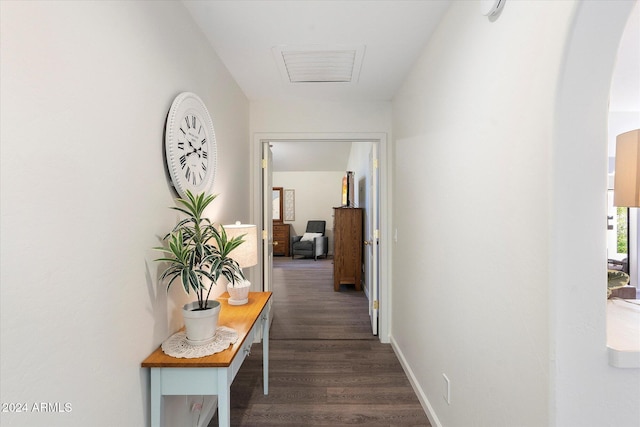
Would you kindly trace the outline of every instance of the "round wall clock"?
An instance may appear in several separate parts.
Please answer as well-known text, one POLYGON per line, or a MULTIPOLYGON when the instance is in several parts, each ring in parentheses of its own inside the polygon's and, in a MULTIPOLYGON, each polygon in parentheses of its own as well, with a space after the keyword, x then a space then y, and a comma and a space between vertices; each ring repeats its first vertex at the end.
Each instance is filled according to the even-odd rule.
POLYGON ((165 146, 167 165, 171 180, 177 192, 182 198, 186 197, 186 191, 189 190, 193 193, 209 193, 212 188, 216 172, 217 150, 213 122, 205 105, 197 95, 189 92, 183 92, 174 99, 168 114, 165 133, 165 146))

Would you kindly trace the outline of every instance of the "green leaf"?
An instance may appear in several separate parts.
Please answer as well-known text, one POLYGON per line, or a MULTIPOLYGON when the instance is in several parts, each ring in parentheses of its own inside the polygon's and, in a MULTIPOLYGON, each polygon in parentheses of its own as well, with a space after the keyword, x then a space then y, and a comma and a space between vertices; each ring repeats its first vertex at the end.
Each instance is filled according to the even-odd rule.
POLYGON ((205 297, 211 290, 211 286, 215 285, 220 276, 224 276, 229 282, 233 283, 240 278, 245 278, 237 262, 228 256, 232 251, 244 242, 243 235, 230 239, 221 225, 219 230, 210 219, 203 216, 204 212, 217 196, 204 194, 194 194, 187 190, 185 197, 176 199, 176 206, 171 208, 184 216, 163 239, 166 243, 166 247, 159 247, 153 248, 164 254, 155 261, 168 263, 169 265, 160 276, 159 280, 168 280, 167 291, 173 282, 179 279, 185 292, 189 294, 191 290, 195 291, 200 306, 206 305, 205 297), (212 281, 210 286, 205 285, 203 280, 212 281))

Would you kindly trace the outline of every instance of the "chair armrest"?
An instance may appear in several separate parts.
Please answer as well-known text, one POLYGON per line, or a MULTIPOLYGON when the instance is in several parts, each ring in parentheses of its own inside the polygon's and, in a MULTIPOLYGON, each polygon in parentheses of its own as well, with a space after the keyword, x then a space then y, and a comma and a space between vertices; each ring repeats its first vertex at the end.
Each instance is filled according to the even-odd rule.
POLYGON ((314 237, 314 254, 318 255, 325 254, 327 253, 328 247, 328 238, 329 237, 325 236, 314 237))
POLYGON ((292 244, 301 240, 302 236, 291 236, 290 242, 291 240, 291 245, 294 245, 292 244))

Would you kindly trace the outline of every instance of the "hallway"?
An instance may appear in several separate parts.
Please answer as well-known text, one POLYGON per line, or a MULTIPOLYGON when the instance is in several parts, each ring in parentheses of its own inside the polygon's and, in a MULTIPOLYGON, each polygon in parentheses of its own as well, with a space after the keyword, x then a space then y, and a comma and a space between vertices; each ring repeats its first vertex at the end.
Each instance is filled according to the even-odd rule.
MULTIPOLYGON (((231 388, 231 425, 236 426, 335 426, 353 425, 374 426, 430 426, 429 422, 413 390, 390 345, 381 344, 371 333, 367 309, 367 301, 363 292, 356 292, 353 287, 343 286, 340 292, 333 292, 332 275, 332 260, 304 260, 277 257, 274 261, 274 290, 273 321, 270 336, 270 367, 269 396, 262 394, 262 345, 254 345, 251 355, 244 363, 231 388)), ((217 426, 217 415, 208 426, 217 426)))

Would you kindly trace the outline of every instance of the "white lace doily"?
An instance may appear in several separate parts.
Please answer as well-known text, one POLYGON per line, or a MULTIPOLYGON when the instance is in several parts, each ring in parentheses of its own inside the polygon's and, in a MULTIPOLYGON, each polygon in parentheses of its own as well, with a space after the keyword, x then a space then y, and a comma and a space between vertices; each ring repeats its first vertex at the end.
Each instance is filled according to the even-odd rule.
POLYGON ((164 353, 170 356, 178 358, 197 358, 206 356, 220 352, 226 349, 237 341, 238 337, 238 333, 233 329, 223 326, 219 326, 216 330, 215 336, 211 342, 203 345, 193 345, 189 344, 186 338, 186 333, 183 331, 177 332, 162 343, 161 347, 164 353))

